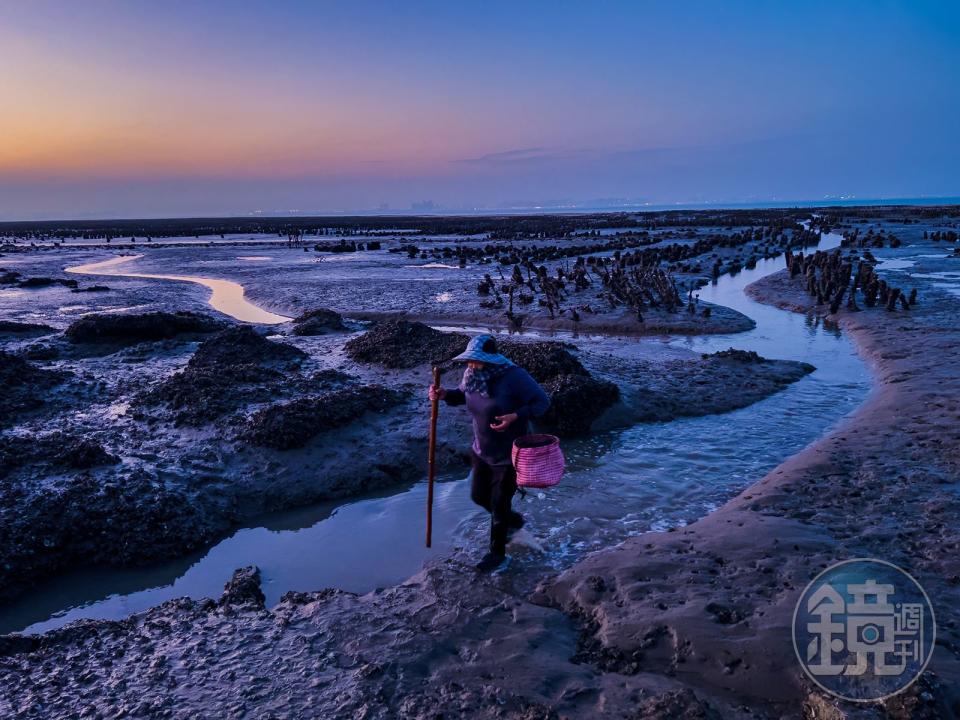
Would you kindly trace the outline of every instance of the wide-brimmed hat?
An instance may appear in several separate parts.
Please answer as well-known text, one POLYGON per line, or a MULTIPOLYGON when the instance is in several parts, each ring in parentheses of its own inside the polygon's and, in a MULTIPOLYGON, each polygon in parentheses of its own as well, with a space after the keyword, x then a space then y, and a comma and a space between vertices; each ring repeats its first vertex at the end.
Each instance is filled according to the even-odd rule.
POLYGON ((473 337, 469 342, 465 351, 452 359, 455 361, 476 361, 499 365, 512 365, 513 363, 507 358, 497 352, 497 345, 496 340, 491 334, 483 334, 473 337))

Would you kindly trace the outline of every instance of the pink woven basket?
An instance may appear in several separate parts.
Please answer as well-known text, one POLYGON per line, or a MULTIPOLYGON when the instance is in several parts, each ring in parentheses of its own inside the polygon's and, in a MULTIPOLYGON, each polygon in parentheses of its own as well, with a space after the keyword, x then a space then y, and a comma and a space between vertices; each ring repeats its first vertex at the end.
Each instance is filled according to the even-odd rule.
POLYGON ((564 471, 564 457, 557 437, 549 434, 532 434, 517 438, 514 442, 512 452, 512 460, 517 473, 517 483, 519 487, 540 488, 552 487, 559 483, 564 471))

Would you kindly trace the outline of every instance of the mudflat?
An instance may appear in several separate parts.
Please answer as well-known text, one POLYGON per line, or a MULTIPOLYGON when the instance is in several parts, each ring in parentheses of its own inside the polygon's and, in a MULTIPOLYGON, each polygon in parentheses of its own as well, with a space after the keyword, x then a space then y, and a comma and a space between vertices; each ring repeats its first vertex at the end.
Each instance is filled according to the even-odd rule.
MULTIPOLYGON (((541 583, 532 593, 510 574, 479 579, 461 554, 435 563, 403 584, 360 596, 335 589, 289 593, 274 608, 265 607, 256 568, 240 569, 219 600, 175 600, 124 620, 80 622, 45 635, 0 637, 0 701, 19 714, 68 717, 88 709, 103 714, 226 715, 248 713, 334 717, 529 717, 948 717, 958 712, 955 608, 960 580, 955 523, 960 375, 952 350, 958 339, 957 298, 936 284, 955 261, 938 249, 908 281, 921 290, 911 309, 865 308, 832 312, 809 295, 801 279, 782 272, 750 287, 750 295, 766 303, 822 316, 853 338, 875 372, 876 390, 847 421, 711 514, 670 532, 645 533, 587 557, 541 583), (874 707, 839 706, 810 687, 795 660, 789 630, 794 603, 808 581, 831 562, 858 556, 882 557, 907 569, 924 585, 936 609, 941 634, 929 670, 908 692, 874 707)), ((595 380, 617 382, 621 398, 597 422, 633 422, 723 406, 690 402, 684 377, 726 387, 757 383, 758 397, 809 371, 800 365, 770 365, 747 355, 646 359, 641 378, 660 375, 659 385, 643 387, 618 358, 623 348, 566 349, 595 380), (636 405, 638 397, 661 398, 652 408, 636 405)), ((423 386, 425 366, 388 375, 423 386)), ((912 254, 931 252, 917 226, 897 233, 915 233, 912 254)), ((463 438, 449 437, 451 454, 463 438)), ((298 345, 289 337, 269 342, 298 345)))

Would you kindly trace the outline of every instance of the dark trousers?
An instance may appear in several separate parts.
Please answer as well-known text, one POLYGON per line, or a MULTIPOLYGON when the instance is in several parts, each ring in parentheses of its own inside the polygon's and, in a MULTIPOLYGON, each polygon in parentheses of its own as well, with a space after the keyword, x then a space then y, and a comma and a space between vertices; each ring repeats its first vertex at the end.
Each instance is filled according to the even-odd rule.
POLYGON ((489 465, 477 456, 475 452, 471 452, 472 467, 471 500, 491 513, 490 551, 497 554, 504 554, 509 530, 521 527, 523 523, 522 515, 512 510, 511 505, 512 499, 517 490, 516 471, 512 465, 489 465))

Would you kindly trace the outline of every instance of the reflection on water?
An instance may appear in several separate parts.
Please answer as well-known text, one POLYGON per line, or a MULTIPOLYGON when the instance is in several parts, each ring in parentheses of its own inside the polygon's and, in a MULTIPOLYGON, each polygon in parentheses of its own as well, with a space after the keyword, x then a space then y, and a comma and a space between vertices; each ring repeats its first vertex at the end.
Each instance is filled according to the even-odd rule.
MULTIPOLYGON (((519 589, 528 589, 546 573, 568 566, 585 553, 620 541, 633 534, 683 525, 711 511, 814 440, 858 406, 869 392, 869 376, 863 363, 835 327, 754 302, 742 293, 745 285, 783 267, 783 259, 759 262, 756 268, 699 290, 701 299, 737 308, 757 321, 755 330, 732 335, 637 340, 637 353, 662 352, 665 344, 704 353, 732 347, 754 350, 768 357, 803 360, 818 367, 815 373, 751 407, 725 414, 644 425, 563 443, 569 470, 559 487, 518 500, 517 508, 527 516, 532 535, 547 551, 540 552, 524 546, 510 546, 516 559, 509 573, 519 589)), ((0 631, 26 628, 36 633, 82 617, 118 618, 176 596, 217 597, 234 568, 254 563, 261 568, 268 603, 275 603, 286 590, 311 590, 332 586, 362 592, 401 581, 418 571, 426 560, 458 552, 478 555, 486 541, 487 518, 471 504, 466 478, 446 477, 436 490, 434 549, 423 548, 425 484, 337 506, 330 503, 274 515, 238 531, 201 556, 147 570, 82 572, 36 593, 6 614, 0 631)), ((824 236, 820 248, 836 247, 841 237, 824 236)), ((442 422, 466 421, 464 416, 450 414, 442 422)))
POLYGON ((67 268, 67 272, 89 275, 101 275, 189 282, 203 285, 212 291, 209 303, 213 308, 242 322, 262 324, 277 324, 289 321, 290 318, 267 311, 246 300, 243 286, 231 281, 198 277, 173 275, 126 272, 115 269, 120 265, 143 256, 119 256, 104 261, 67 268))
POLYGON ((13 631, 44 632, 83 617, 118 619, 176 597, 218 597, 235 568, 255 564, 263 570, 263 588, 268 604, 275 604, 286 590, 334 587, 360 592, 401 582, 415 572, 428 555, 450 551, 460 519, 476 512, 460 482, 442 482, 435 487, 433 551, 424 549, 423 521, 426 498, 424 483, 397 494, 395 489, 346 504, 330 502, 264 516, 207 551, 146 568, 121 569, 103 568, 77 570, 61 577, 5 609, 0 619, 0 634, 13 631), (398 564, 398 556, 408 560, 398 564))

